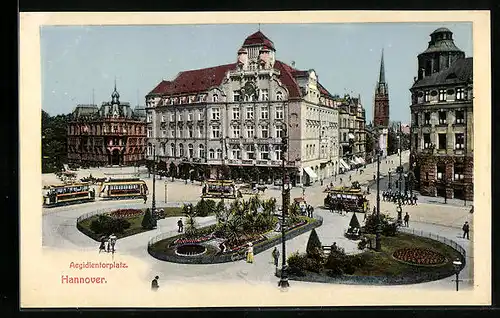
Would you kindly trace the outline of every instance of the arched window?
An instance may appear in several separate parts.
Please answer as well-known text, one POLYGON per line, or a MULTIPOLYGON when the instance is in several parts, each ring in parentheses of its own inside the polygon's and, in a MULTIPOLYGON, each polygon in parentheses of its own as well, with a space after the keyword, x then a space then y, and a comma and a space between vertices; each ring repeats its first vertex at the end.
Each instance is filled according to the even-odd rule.
POLYGON ((215 157, 215 151, 212 149, 210 149, 209 152, 209 159, 214 159, 215 157))
POLYGON ((205 158, 205 153, 204 146, 200 144, 199 147, 199 158, 205 158))
POLYGON ((170 155, 173 157, 175 157, 175 144, 173 143, 171 143, 170 148, 171 148, 170 151, 170 155))
POLYGON ((162 156, 166 156, 167 155, 166 150, 166 145, 167 144, 163 143, 162 142, 161 147, 162 156))
POLYGON ((213 102, 218 102, 218 95, 217 94, 213 94, 213 102))
POLYGON ((280 101, 283 100, 283 96, 282 92, 279 92, 279 90, 276 94, 276 100, 280 101))
POLYGON ((152 155, 152 144, 150 143, 148 143, 147 150, 147 155, 150 156, 152 155))
POLYGON ((180 144, 179 145, 179 157, 184 157, 184 147, 182 143, 180 144))
POLYGON ((193 158, 194 156, 194 149, 192 144, 189 144, 188 147, 188 156, 189 158, 193 158))
POLYGON ((221 149, 217 149, 217 159, 222 159, 222 150, 221 149))

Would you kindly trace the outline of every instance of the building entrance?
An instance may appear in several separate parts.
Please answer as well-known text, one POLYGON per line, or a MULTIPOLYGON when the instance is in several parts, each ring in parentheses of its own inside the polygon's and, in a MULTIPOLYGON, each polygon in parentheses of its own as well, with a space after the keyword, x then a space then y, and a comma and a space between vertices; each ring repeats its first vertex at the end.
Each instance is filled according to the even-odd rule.
POLYGON ((115 148, 109 156, 109 164, 112 165, 119 165, 123 163, 123 157, 119 150, 115 148))

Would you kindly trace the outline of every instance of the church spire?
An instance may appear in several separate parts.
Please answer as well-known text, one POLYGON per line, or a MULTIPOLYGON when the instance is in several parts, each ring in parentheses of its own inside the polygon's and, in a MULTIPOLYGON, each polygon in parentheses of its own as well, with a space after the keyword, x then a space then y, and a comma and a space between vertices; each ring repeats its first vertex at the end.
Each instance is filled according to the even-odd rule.
POLYGON ((384 50, 382 49, 381 61, 380 68, 379 79, 379 83, 385 83, 385 75, 384 58, 384 50))

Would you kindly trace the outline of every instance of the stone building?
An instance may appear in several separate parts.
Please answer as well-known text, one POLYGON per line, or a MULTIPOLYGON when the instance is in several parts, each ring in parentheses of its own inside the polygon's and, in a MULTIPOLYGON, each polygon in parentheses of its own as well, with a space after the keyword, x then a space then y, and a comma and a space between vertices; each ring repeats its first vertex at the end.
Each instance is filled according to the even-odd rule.
POLYGON ((473 200, 473 151, 474 147, 473 128, 473 57, 465 57, 465 53, 455 46, 451 31, 445 28, 439 28, 433 32, 427 50, 418 55, 418 74, 411 89, 412 102, 411 109, 411 146, 410 165, 414 170, 416 181, 422 195, 443 197, 473 200))
POLYGON ((134 165, 140 164, 145 158, 146 138, 145 115, 144 108, 138 106, 133 111, 128 102, 120 102, 116 86, 111 96, 111 102, 103 102, 100 108, 96 104, 86 105, 78 105, 73 112, 67 128, 68 162, 85 166, 134 165))
POLYGON ((384 56, 382 50, 382 54, 380 67, 379 78, 375 89, 374 102, 374 106, 373 111, 374 117, 373 122, 376 136, 378 140, 378 149, 380 149, 384 158, 388 155, 388 139, 389 117, 389 94, 388 85, 385 79, 385 75, 384 56))
POLYGON ((356 166, 365 164, 366 154, 365 145, 366 141, 365 118, 365 111, 360 101, 360 97, 354 99, 347 94, 344 98, 340 99, 337 98, 335 102, 339 110, 339 119, 340 159, 340 164, 343 171, 349 170, 356 166))
POLYGON ((276 59, 276 50, 273 42, 259 31, 246 38, 237 52, 236 62, 208 68, 181 72, 172 81, 162 81, 146 96, 148 140, 147 155, 151 159, 153 144, 160 159, 175 164, 186 162, 209 167, 211 177, 217 176, 217 170, 223 165, 233 169, 248 169, 263 168, 271 171, 274 176, 279 177, 282 163, 281 138, 285 129, 289 138, 285 164, 292 172, 292 183, 310 183, 337 173, 339 168, 338 111, 331 94, 320 83, 315 70, 300 70, 276 59))

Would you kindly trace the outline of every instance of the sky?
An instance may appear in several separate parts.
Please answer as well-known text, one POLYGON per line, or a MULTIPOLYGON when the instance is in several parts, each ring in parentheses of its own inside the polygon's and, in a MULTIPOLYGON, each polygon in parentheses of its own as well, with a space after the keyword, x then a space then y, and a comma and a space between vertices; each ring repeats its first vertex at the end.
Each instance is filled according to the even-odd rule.
MULTIPOLYGON (((181 71, 209 67, 236 62, 236 55, 245 38, 259 29, 259 24, 213 24, 207 25, 121 26, 43 26, 41 32, 42 109, 53 115, 71 113, 78 104, 102 103, 109 100, 114 87, 115 77, 121 101, 144 105, 146 96, 162 79, 171 80, 181 71)), ((303 70, 315 69, 321 84, 333 94, 361 95, 361 102, 366 110, 367 122, 372 121, 374 92, 379 75, 381 52, 383 48, 386 80, 389 87, 390 109, 390 121, 410 122, 410 88, 417 73, 417 55, 427 48, 431 32, 440 27, 447 27, 452 31, 455 43, 469 58, 473 53, 472 23, 352 23, 348 24, 261 24, 260 30, 275 43, 277 59, 288 64, 295 62, 295 68, 303 70)))

